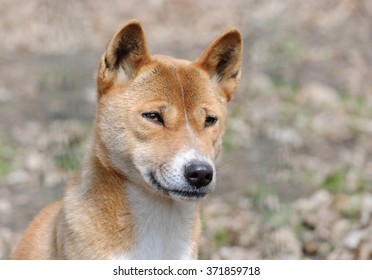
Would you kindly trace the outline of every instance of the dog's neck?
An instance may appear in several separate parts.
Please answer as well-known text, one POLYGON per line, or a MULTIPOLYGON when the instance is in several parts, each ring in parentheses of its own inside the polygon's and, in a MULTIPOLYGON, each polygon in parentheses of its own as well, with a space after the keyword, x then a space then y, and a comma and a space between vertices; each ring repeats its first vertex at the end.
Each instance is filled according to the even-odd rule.
MULTIPOLYGON (((100 193, 106 197, 101 199, 108 199, 122 197, 122 211, 126 212, 113 214, 110 216, 124 216, 126 220, 122 222, 128 225, 122 238, 131 237, 129 246, 124 247, 129 248, 114 254, 112 259, 188 259, 197 257, 197 245, 199 233, 199 207, 197 202, 187 201, 179 201, 153 194, 146 190, 141 186, 128 181, 125 177, 115 172, 106 170, 108 175, 101 172, 105 169, 96 157, 94 165, 90 165, 89 169, 85 171, 87 176, 82 176, 83 185, 89 188, 95 188, 98 195, 100 193), (90 182, 84 182, 84 177, 89 178, 90 182)), ((105 204, 118 208, 117 201, 106 201, 105 204)), ((105 211, 115 212, 115 209, 102 209, 105 211)), ((101 204, 103 201, 96 201, 95 204, 101 204)), ((125 244, 129 240, 123 240, 125 244)), ((96 195, 96 199, 100 200, 96 195)))
POLYGON ((133 215, 135 238, 134 245, 131 252, 125 252, 116 258, 123 259, 188 259, 196 257, 196 252, 198 213, 198 204, 194 202, 176 201, 152 195, 136 186, 130 185, 125 187, 127 194, 129 206, 133 215))

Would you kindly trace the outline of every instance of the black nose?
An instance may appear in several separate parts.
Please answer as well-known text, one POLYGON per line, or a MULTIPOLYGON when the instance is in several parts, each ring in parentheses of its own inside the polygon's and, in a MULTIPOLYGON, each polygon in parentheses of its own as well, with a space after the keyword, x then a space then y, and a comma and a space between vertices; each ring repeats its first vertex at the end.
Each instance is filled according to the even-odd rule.
POLYGON ((213 169, 211 165, 207 163, 201 162, 192 162, 194 163, 187 164, 185 168, 185 176, 190 184, 196 188, 200 188, 206 186, 212 181, 213 177, 213 169))

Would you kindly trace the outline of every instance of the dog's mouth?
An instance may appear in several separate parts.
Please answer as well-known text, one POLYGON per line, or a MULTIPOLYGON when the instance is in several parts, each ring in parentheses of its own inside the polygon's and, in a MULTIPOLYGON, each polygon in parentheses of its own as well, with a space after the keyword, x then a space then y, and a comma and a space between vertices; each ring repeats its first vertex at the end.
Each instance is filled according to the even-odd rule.
POLYGON ((172 188, 172 189, 165 187, 157 180, 154 173, 150 171, 149 175, 150 181, 152 186, 159 191, 167 196, 183 200, 197 200, 205 198, 208 193, 206 189, 202 190, 203 189, 197 189, 197 190, 189 188, 181 189, 176 189, 172 188))

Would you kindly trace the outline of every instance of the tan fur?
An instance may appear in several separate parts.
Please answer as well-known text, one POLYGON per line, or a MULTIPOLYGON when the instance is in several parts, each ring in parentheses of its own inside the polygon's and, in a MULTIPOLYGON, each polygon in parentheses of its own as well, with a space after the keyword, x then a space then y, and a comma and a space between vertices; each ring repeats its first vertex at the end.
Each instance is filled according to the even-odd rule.
POLYGON ((227 112, 226 105, 239 82, 242 51, 242 40, 239 31, 233 29, 221 35, 205 50, 200 59, 192 62, 159 55, 150 57, 141 24, 134 20, 119 28, 109 43, 100 63, 97 75, 97 95, 98 103, 94 130, 89 151, 80 170, 68 185, 63 201, 56 202, 42 210, 32 222, 13 255, 13 259, 102 259, 125 258, 196 258, 200 229, 198 199, 214 187, 215 174, 210 184, 194 191, 184 177, 183 165, 186 160, 202 159, 212 165, 220 150, 227 112), (206 119, 210 116, 216 117, 216 122, 207 126, 206 119), (156 117, 150 118, 144 113, 155 112, 163 119, 156 117), (155 217, 146 222, 145 213, 149 213, 155 217), (169 228, 170 237, 167 245, 167 237, 162 235, 169 228), (183 236, 178 242, 177 234, 183 236))

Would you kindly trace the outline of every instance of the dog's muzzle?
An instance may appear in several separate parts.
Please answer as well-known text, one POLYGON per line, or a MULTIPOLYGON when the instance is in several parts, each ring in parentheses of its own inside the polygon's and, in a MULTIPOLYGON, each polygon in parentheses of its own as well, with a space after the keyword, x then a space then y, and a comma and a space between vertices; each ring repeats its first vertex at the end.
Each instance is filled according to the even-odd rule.
POLYGON ((198 200, 204 198, 210 191, 214 189, 216 182, 216 176, 213 162, 194 150, 190 150, 185 152, 181 152, 175 155, 173 159, 162 164, 159 164, 156 169, 147 169, 144 177, 151 187, 156 189, 166 195, 177 199, 186 200, 198 200))

